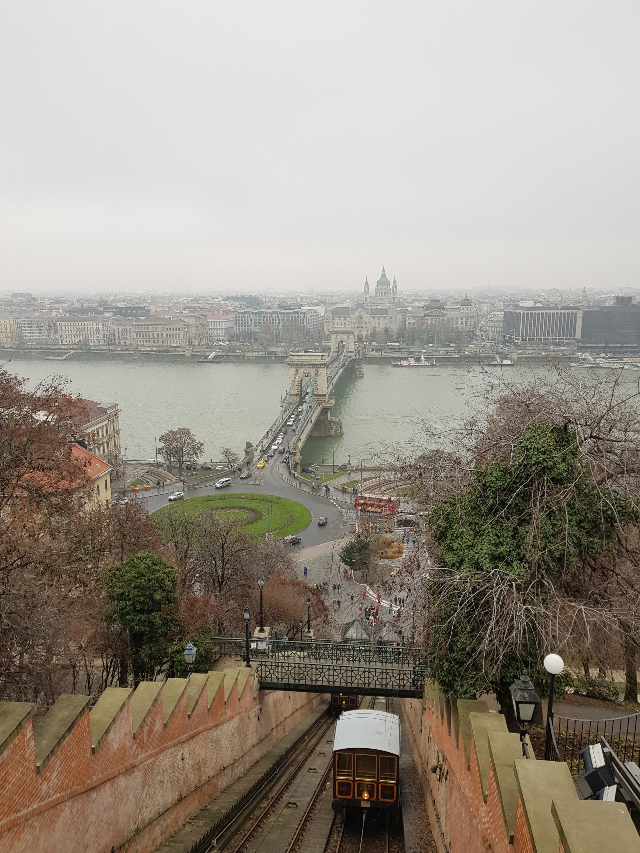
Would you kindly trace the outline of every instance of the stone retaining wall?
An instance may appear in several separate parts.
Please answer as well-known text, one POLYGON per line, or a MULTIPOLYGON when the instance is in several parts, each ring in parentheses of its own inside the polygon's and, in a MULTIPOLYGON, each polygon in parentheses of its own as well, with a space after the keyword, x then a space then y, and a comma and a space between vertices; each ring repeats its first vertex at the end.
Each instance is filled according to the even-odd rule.
POLYGON ((485 702, 445 697, 433 682, 427 682, 424 700, 402 700, 403 719, 420 773, 433 834, 440 853, 620 853, 640 853, 640 840, 625 806, 615 802, 579 801, 567 764, 523 759, 519 736, 508 732, 503 715, 488 711, 485 702))
POLYGON ((33 725, 34 704, 0 701, 0 853, 57 853, 126 851, 149 852, 220 791, 240 776, 323 699, 322 695, 261 691, 251 669, 242 667, 161 682, 142 682, 136 690, 109 687, 90 711, 88 696, 61 696, 47 714, 33 725))

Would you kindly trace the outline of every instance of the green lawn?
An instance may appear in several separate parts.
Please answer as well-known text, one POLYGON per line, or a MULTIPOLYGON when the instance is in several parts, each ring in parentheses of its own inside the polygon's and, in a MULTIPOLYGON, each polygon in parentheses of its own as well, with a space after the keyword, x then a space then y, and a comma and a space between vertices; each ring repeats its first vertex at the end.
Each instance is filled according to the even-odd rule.
MULTIPOLYGON (((239 494, 218 494, 192 498, 172 505, 190 514, 196 514, 213 509, 230 516, 233 510, 246 510, 256 519, 247 525, 248 531, 257 537, 262 537, 269 531, 281 537, 299 532, 308 526, 312 519, 311 512, 300 503, 287 499, 269 495, 239 494)), ((157 511, 157 513, 167 512, 168 506, 157 511)))
MULTIPOLYGON (((334 473, 324 473, 319 475, 322 482, 327 482, 331 480, 340 477, 345 473, 342 471, 334 473)), ((309 479, 314 475, 309 473, 305 473, 301 475, 304 479, 309 479)))
POLYGON ((340 485, 345 487, 347 490, 351 490, 354 486, 358 485, 356 486, 360 487, 360 482, 361 482, 360 478, 353 480, 342 483, 340 485))

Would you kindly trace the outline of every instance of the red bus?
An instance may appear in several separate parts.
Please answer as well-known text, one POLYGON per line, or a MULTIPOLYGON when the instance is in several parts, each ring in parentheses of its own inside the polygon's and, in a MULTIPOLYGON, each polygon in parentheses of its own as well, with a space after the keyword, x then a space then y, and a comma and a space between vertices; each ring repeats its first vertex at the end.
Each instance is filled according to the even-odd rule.
POLYGON ((356 508, 366 512, 382 514, 392 514, 397 512, 397 499, 395 496, 370 494, 360 494, 356 496, 355 503, 356 508))

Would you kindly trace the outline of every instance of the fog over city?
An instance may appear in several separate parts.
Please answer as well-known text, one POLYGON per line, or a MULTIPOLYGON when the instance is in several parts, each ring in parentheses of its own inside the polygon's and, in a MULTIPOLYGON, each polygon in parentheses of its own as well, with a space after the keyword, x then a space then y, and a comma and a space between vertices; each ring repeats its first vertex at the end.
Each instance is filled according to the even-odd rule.
POLYGON ((0 266, 0 292, 294 292, 361 289, 366 275, 375 282, 384 263, 404 291, 496 289, 636 289, 639 281, 639 6, 631 2, 361 2, 146 2, 21 0, 0 5, 0 266))

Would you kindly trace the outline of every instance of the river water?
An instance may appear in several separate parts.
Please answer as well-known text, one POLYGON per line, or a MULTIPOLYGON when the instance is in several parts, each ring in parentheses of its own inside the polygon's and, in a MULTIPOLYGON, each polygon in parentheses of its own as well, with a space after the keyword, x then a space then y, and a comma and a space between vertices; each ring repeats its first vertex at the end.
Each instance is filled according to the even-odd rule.
MULTIPOLYGON (((105 405, 119 403, 122 447, 129 459, 154 459, 155 439, 168 429, 188 426, 205 445, 204 459, 219 460, 221 447, 229 446, 241 454, 246 441, 257 442, 277 417, 281 397, 287 390, 288 369, 285 363, 254 364, 234 363, 206 364, 172 358, 108 359, 81 353, 61 362, 46 360, 41 356, 14 355, 6 369, 30 380, 31 385, 55 373, 67 376, 70 382, 70 391, 105 405)), ((350 463, 375 463, 380 456, 409 454, 422 440, 424 420, 443 430, 455 422, 463 420, 480 400, 488 382, 500 383, 500 369, 490 373, 469 365, 410 369, 393 368, 388 364, 365 364, 363 378, 341 378, 336 386, 332 416, 341 419, 345 435, 337 438, 311 438, 305 445, 303 462, 350 463)), ((515 366, 504 371, 511 379, 530 375, 532 370, 515 366)))

